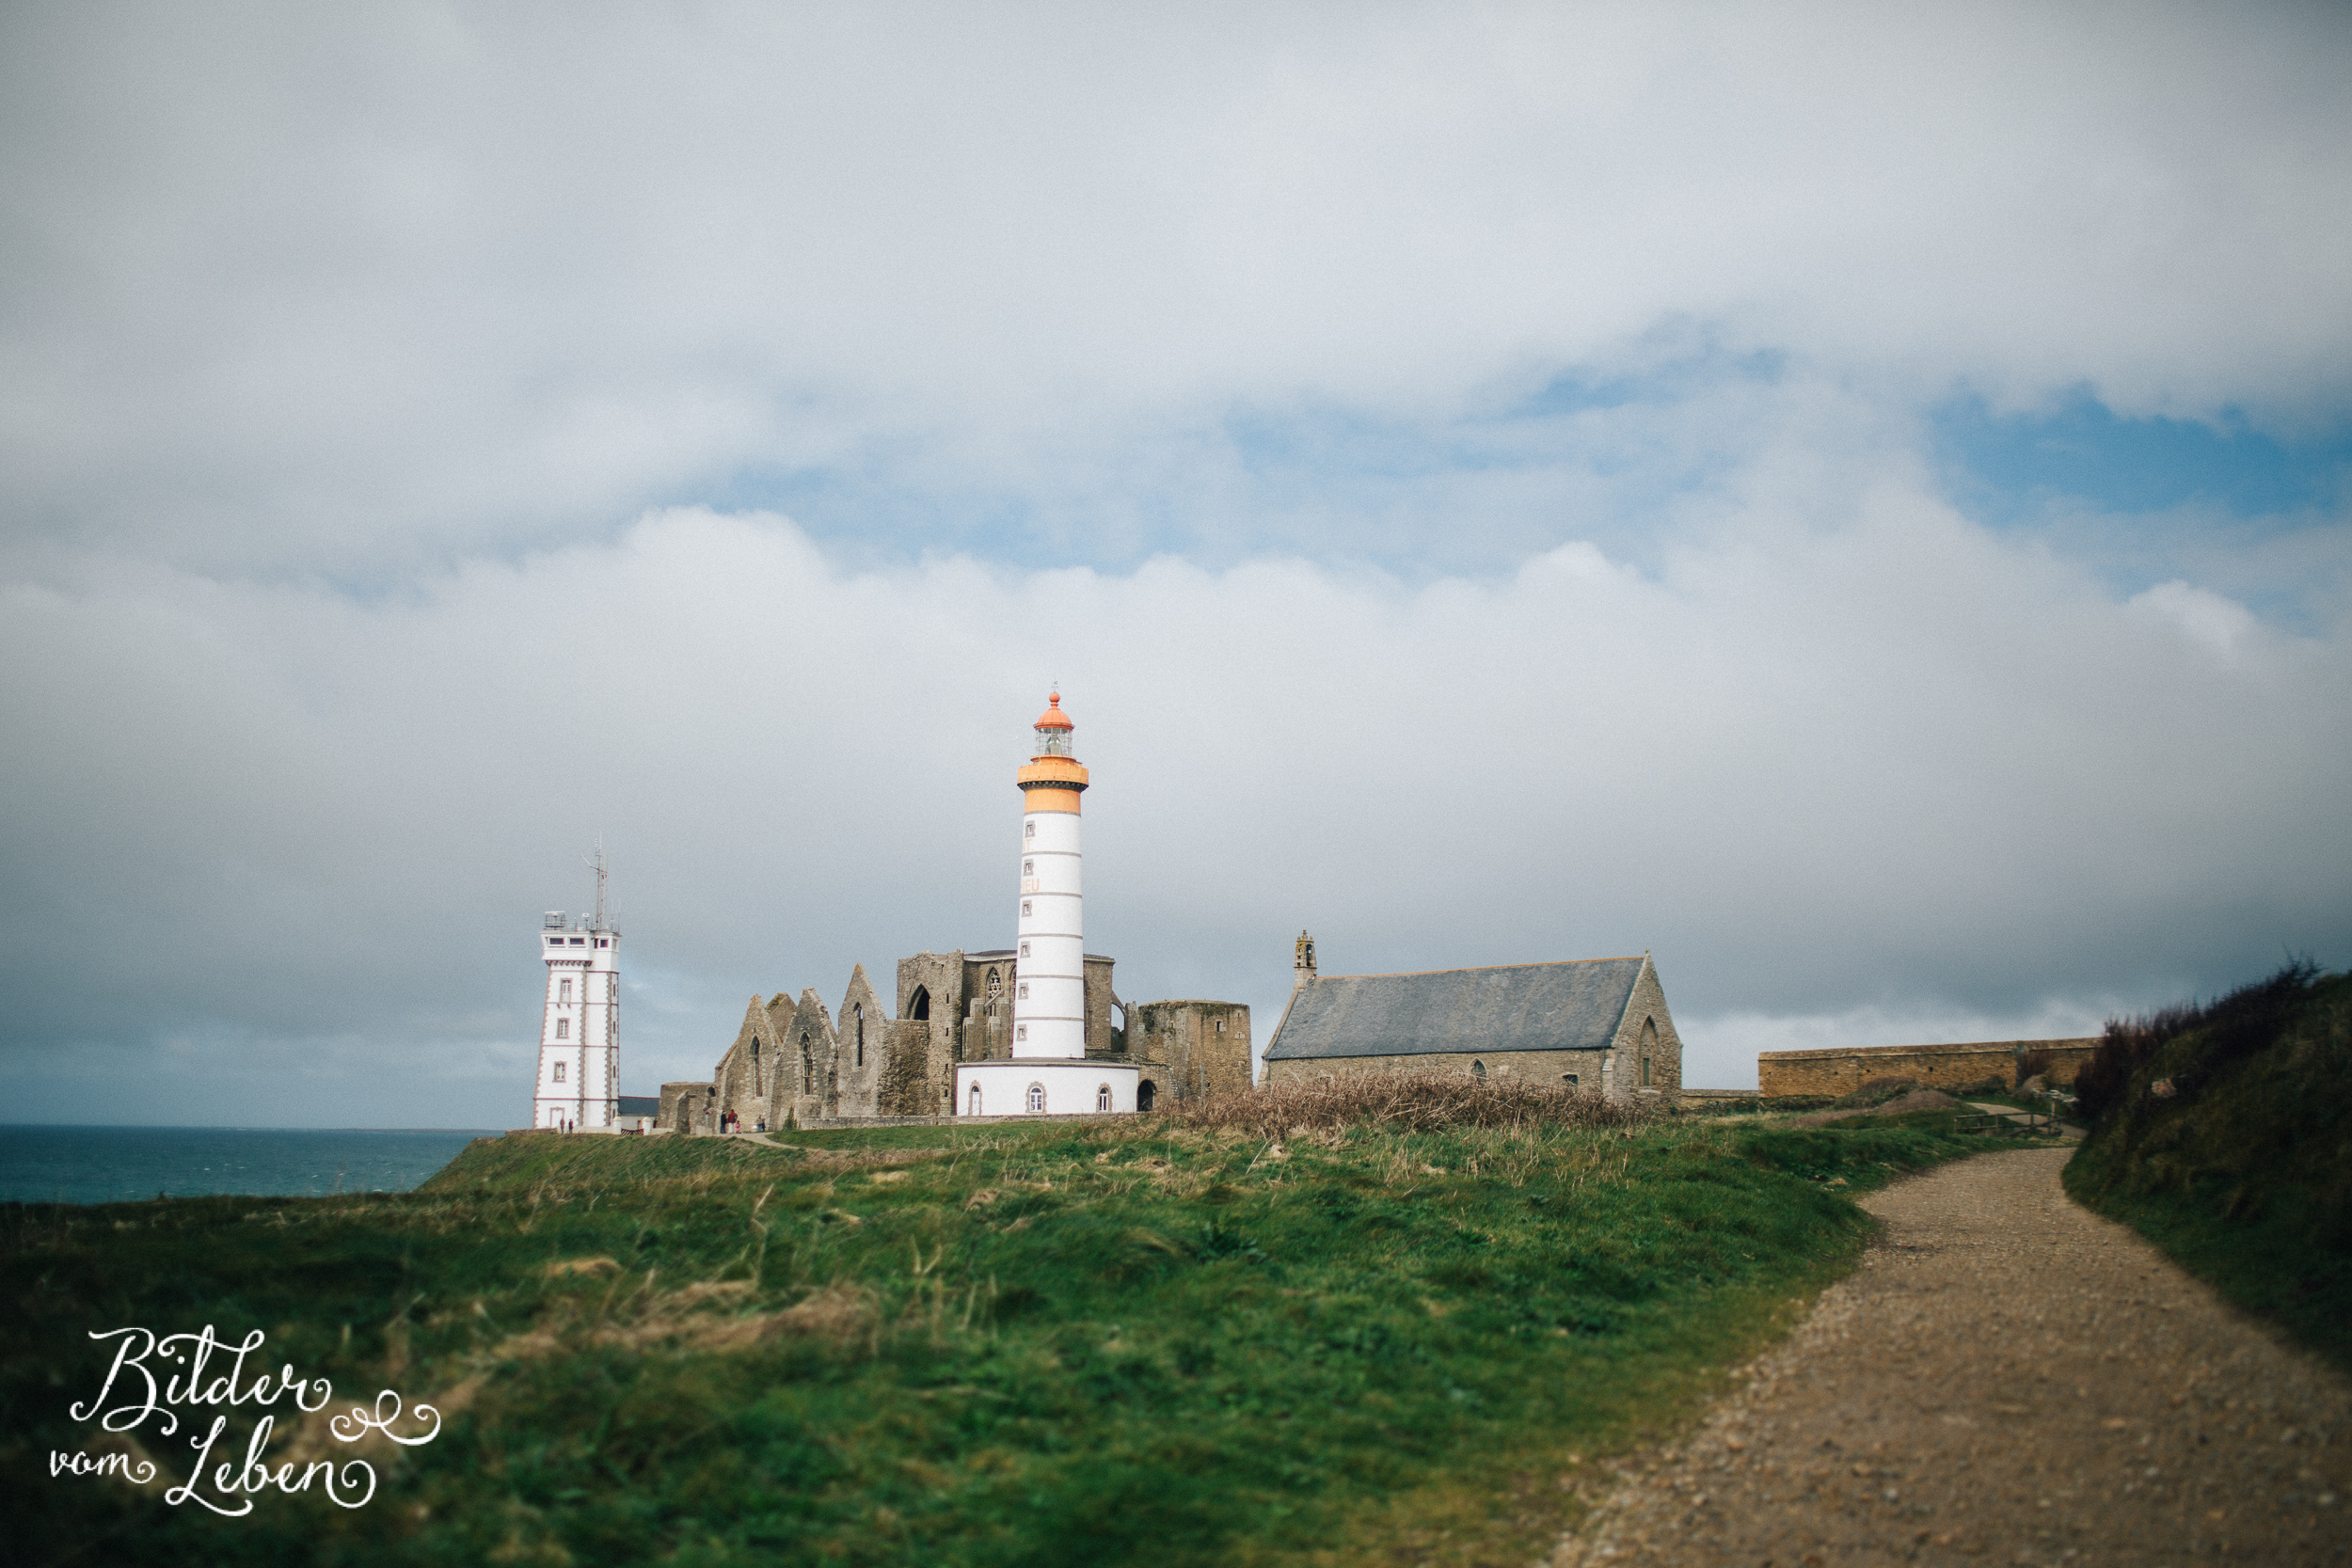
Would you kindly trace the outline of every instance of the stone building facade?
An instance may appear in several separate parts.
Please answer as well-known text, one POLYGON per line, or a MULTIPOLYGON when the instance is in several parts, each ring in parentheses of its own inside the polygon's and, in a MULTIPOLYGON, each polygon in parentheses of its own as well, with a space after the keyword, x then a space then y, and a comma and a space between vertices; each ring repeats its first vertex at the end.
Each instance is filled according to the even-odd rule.
MULTIPOLYGON (((751 999, 736 1037, 723 1054, 710 1082, 664 1084, 658 1126, 668 1132, 713 1132, 731 1111, 744 1131, 834 1121, 953 1116, 954 1068, 960 1062, 1009 1061, 1018 964, 1013 949, 915 954, 898 962, 893 1005, 885 1005, 860 964, 855 968, 837 1012, 829 1010, 814 990, 751 999)), ((1112 958, 1084 955, 1085 1057, 1139 1070, 1138 1109, 1166 1108, 1231 1083, 1249 1081, 1248 1009, 1237 1004, 1167 1001, 1130 1008, 1114 992, 1112 958)))
POLYGON ((1835 1049, 1758 1053, 1759 1095, 1764 1098, 1797 1096, 1842 1096, 1873 1080, 1900 1077, 1916 1079, 1927 1087, 1963 1088, 1996 1078, 2012 1086, 2018 1082, 2017 1064, 2030 1053, 2046 1053, 2050 1080, 2069 1085, 2098 1048, 2100 1038, 2092 1037, 1835 1049))
POLYGON ((1138 1006, 1129 1011, 1129 1036, 1136 1053, 1166 1065, 1167 1086, 1159 1092, 1173 1093, 1180 1101, 1196 1101, 1216 1094, 1251 1086, 1250 1012, 1246 1005, 1211 1001, 1165 1001, 1138 1006))
POLYGON ((1295 992, 1265 1051, 1265 1081, 1272 1084, 1350 1071, 1411 1070, 1513 1078, 1624 1100, 1647 1097, 1677 1101, 1682 1085, 1682 1047, 1649 956, 1390 974, 1325 976, 1317 971, 1312 940, 1303 932, 1295 950, 1295 992))

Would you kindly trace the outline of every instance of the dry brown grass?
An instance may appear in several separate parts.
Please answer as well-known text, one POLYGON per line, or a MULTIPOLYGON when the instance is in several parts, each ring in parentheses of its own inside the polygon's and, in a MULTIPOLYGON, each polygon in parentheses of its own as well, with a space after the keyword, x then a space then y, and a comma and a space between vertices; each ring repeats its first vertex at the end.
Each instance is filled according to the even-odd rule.
POLYGON ((1180 1114, 1182 1120, 1197 1128, 1274 1139, 1327 1129, 1355 1128, 1397 1132, 1460 1127, 1521 1130, 1542 1127, 1591 1129, 1629 1128, 1649 1121, 1661 1113, 1647 1105, 1606 1101, 1597 1095, 1501 1077, 1486 1079, 1398 1071, 1360 1071, 1227 1092, 1180 1114))

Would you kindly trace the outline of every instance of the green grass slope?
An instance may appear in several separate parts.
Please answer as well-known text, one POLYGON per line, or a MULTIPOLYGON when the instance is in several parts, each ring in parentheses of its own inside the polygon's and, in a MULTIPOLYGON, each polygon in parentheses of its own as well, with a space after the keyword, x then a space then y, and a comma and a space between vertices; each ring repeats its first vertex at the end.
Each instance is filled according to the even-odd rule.
POLYGON ((2129 1224, 2239 1305, 2272 1319, 2339 1364, 2352 1369, 2352 975, 2320 975, 2299 964, 2206 1007, 2177 1009, 2111 1030, 2084 1098, 2102 1113, 2064 1175, 2067 1189, 2087 1207, 2129 1224))
MULTIPOLYGON (((0 1314, 0 1465, 13 1478, 12 1560, 375 1564, 1325 1564, 1419 1560, 1524 1564, 1577 1507, 1564 1476, 1685 1416, 1858 1251, 1869 1224, 1849 1194, 1979 1146, 1947 1135, 1948 1118, 1797 1131, 1708 1121, 1617 1128, 1330 1129, 1276 1139, 1165 1121, 787 1135, 788 1151, 732 1141, 519 1136, 478 1143, 420 1193, 323 1199, 200 1199, 92 1208, 0 1207, 9 1310, 0 1314), (440 1406, 449 1423, 436 1442, 384 1458, 379 1496, 357 1512, 272 1493, 246 1518, 222 1519, 111 1478, 43 1477, 48 1454, 105 1448, 67 1408, 98 1389, 107 1358, 87 1331, 136 1323, 157 1330, 267 1331, 266 1363, 333 1378, 338 1410, 389 1386, 440 1406)), ((172 1480, 185 1478, 190 1447, 147 1424, 127 1438, 172 1480)), ((244 1407, 215 1452, 241 1456, 257 1410, 244 1407)), ((323 1438, 280 1431, 273 1454, 323 1438)))

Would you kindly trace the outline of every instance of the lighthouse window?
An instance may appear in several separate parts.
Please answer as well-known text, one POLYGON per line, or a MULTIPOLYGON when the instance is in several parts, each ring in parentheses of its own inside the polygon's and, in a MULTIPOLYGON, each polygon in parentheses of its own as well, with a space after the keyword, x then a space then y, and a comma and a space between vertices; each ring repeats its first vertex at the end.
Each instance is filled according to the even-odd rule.
POLYGON ((1044 1085, 1041 1083, 1032 1083, 1028 1087, 1026 1097, 1027 1109, 1033 1113, 1043 1113, 1046 1108, 1046 1099, 1044 1085))
POLYGON ((569 1019, 558 1019, 556 1022, 556 1037, 560 1039, 568 1038, 569 1019))
POLYGON ((1025 877, 1034 875, 1034 861, 1024 861, 1023 873, 1025 877))
POLYGON ((598 939, 594 945, 599 948, 608 948, 611 942, 606 939, 598 939))
POLYGON ((1025 941, 1020 943, 1018 956, 1023 958, 1030 958, 1030 945, 1028 942, 1025 941))
POLYGON ((1025 840, 1033 839, 1035 835, 1036 826, 1034 822, 1025 823, 1025 840))
POLYGON ((566 1081, 566 1064, 559 1062, 553 1065, 552 1081, 556 1083, 563 1083, 566 1081))
POLYGON ((568 939, 569 944, 574 945, 584 945, 586 938, 579 937, 573 937, 568 939))
POLYGON ((1016 1026, 1016 1039, 1025 1041, 1027 1035, 1025 1024, 1016 1026))
POLYGON ((1032 915, 1032 901, 1024 899, 1021 906, 1021 913, 1025 918, 1032 915))
POLYGON ((547 944, 552 946, 560 946, 564 944, 564 939, 560 937, 549 937, 546 939, 547 944))
POLYGON ((559 983, 559 1002, 563 1004, 568 1004, 572 999, 573 981, 569 978, 564 978, 559 983))
POLYGON ((1019 999, 1027 1000, 1029 996, 1029 987, 1027 983, 1021 983, 1018 987, 1017 994, 1019 999))

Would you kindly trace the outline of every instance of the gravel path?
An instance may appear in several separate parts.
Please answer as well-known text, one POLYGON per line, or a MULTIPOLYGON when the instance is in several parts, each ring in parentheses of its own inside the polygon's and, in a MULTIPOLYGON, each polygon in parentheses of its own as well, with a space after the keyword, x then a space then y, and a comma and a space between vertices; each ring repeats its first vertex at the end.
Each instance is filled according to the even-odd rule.
POLYGON ((1682 1446, 1618 1465, 1613 1490, 1550 1560, 1558 1568, 1620 1561, 1782 1568, 1919 1561, 2024 1564, 2352 1563, 2352 1381, 2270 1337, 2128 1230, 2074 1206, 2058 1180, 2071 1148, 1987 1154, 1950 1164, 1863 1199, 1885 1228, 1855 1275, 1827 1291, 1790 1340, 1740 1373, 1743 1383, 1682 1446))

